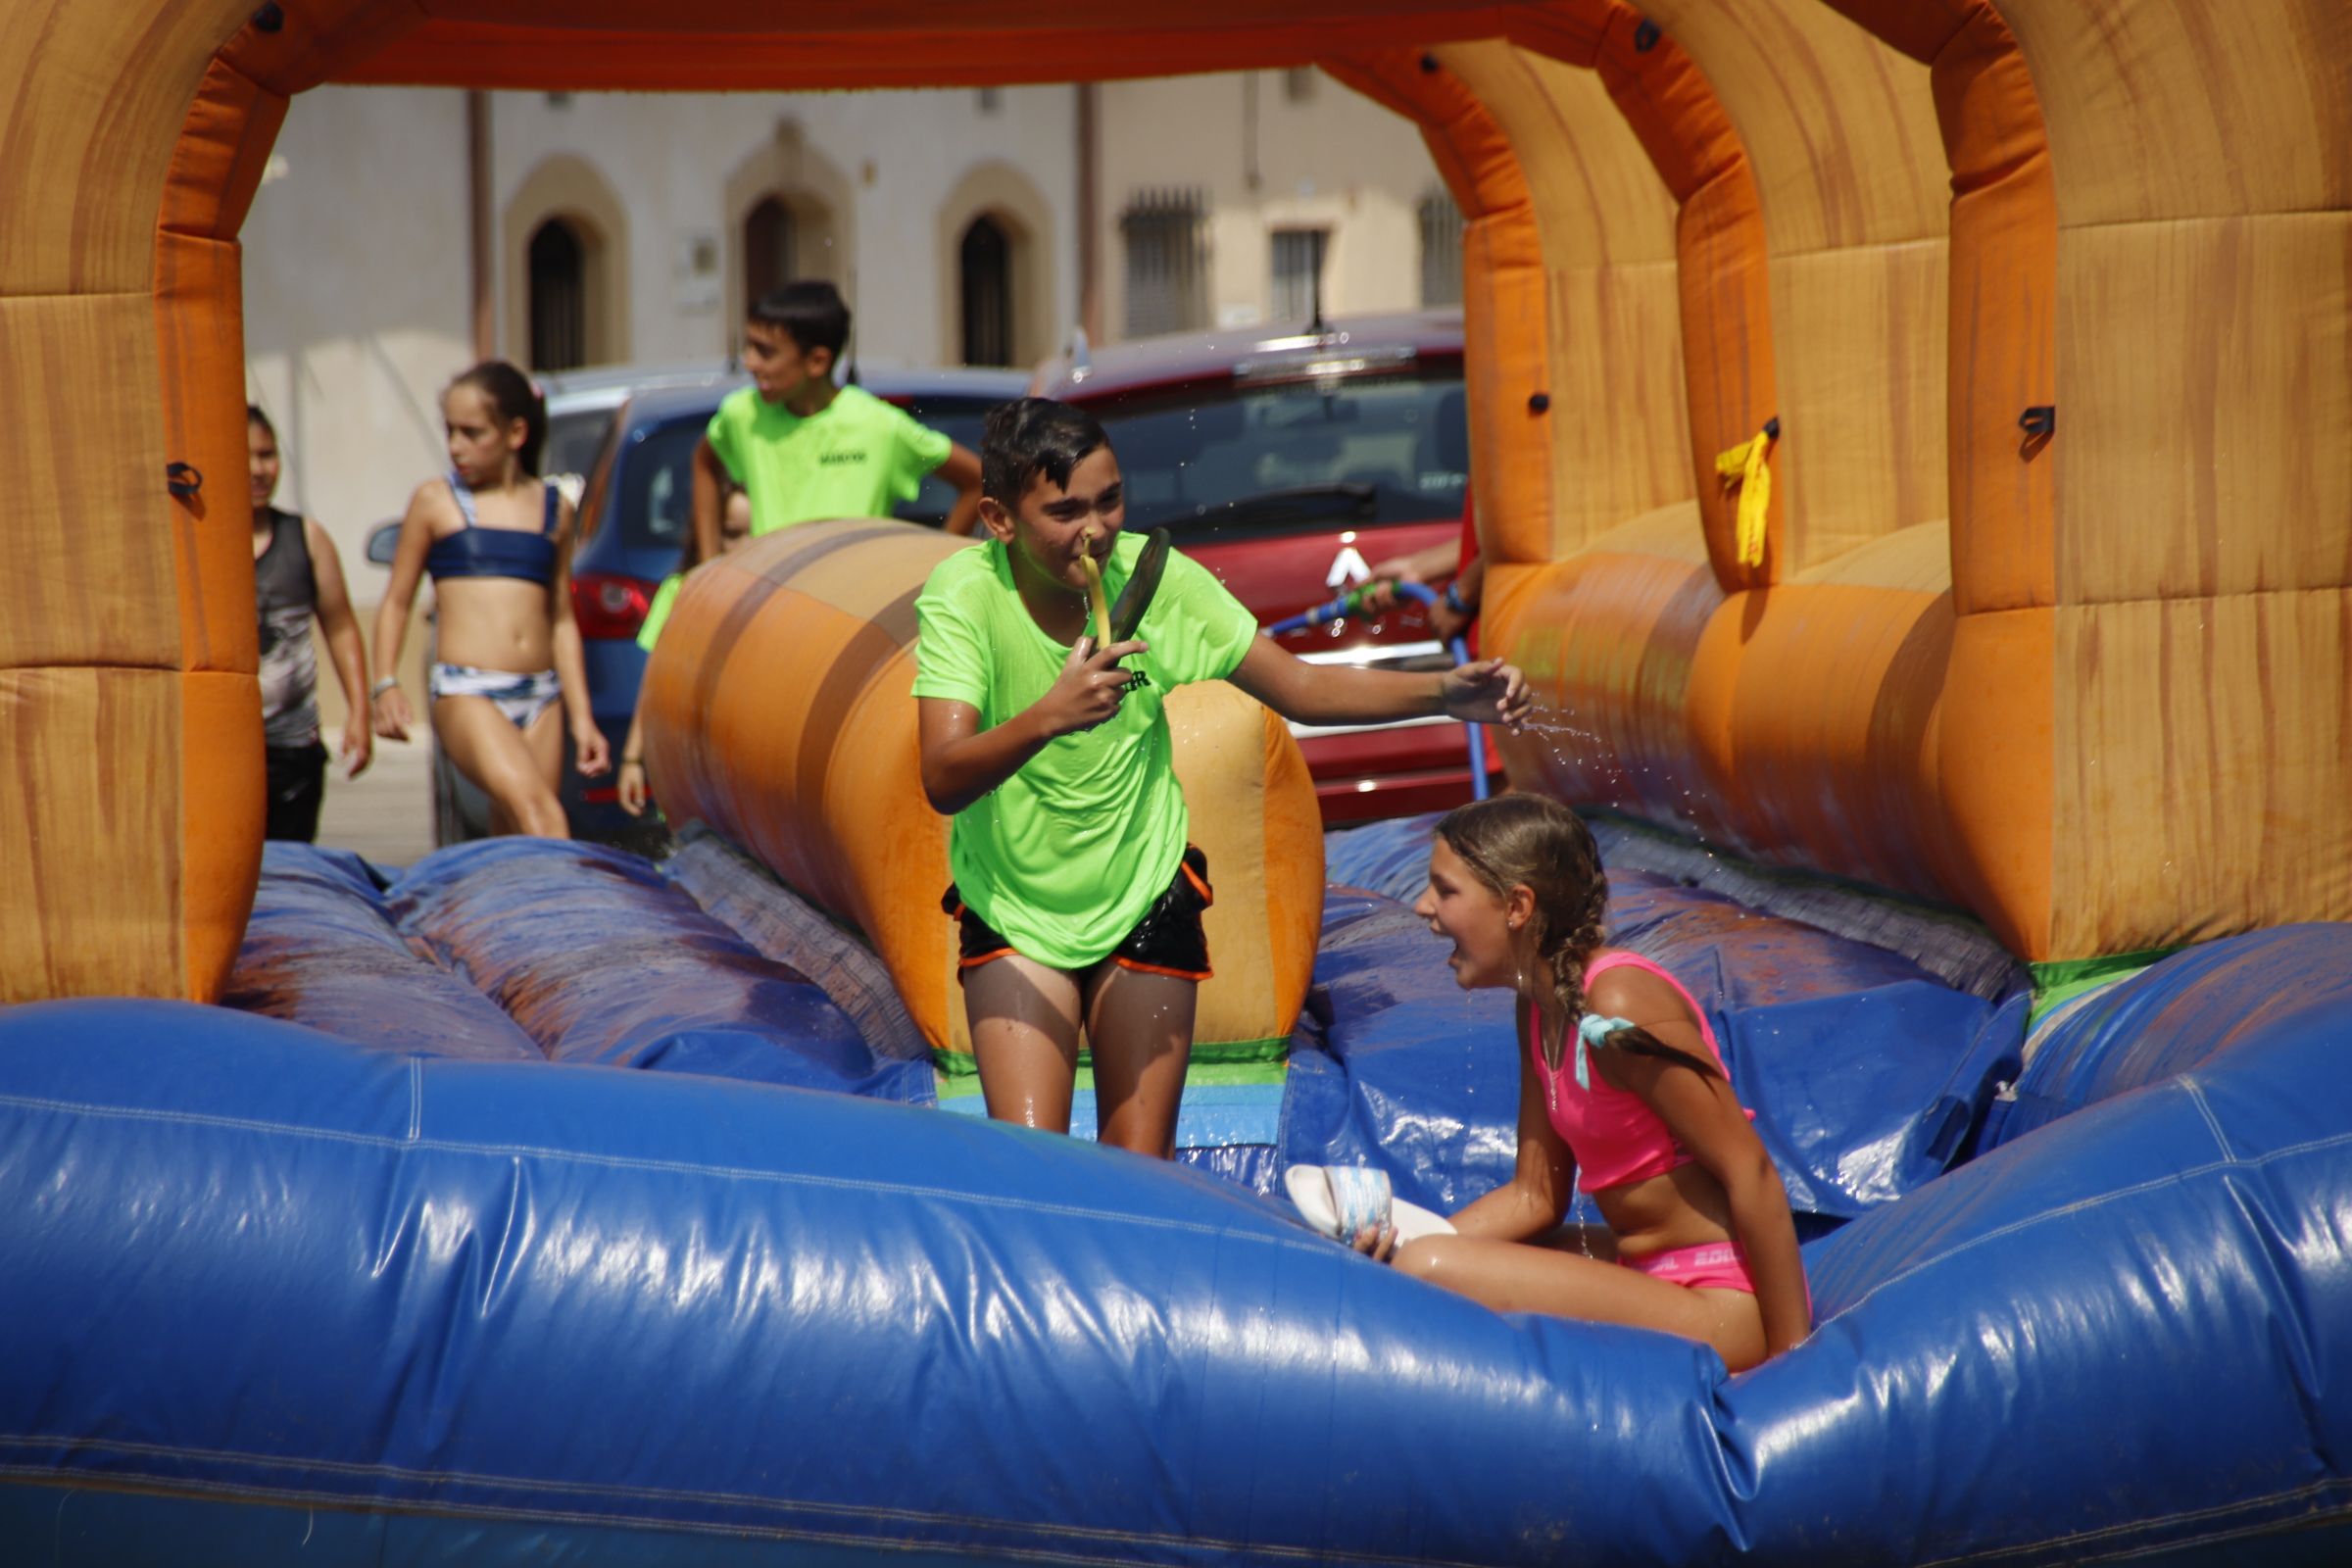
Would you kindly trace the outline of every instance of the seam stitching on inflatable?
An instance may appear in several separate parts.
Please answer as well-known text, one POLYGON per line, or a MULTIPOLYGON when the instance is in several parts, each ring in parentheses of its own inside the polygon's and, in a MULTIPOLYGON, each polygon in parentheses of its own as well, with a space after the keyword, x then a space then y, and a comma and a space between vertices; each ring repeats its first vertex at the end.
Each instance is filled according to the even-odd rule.
MULTIPOLYGON (((1154 1544, 1323 1561, 1408 1562, 1431 1568, 1481 1568, 1478 1564, 1458 1559, 1335 1552, 1325 1548, 1226 1541, 1195 1536, 855 1504, 769 1497, 749 1494, 640 1488, 397 1467, 153 1445, 90 1442, 69 1436, 0 1435, 0 1443, 67 1446, 158 1457, 251 1461, 285 1469, 429 1482, 472 1483, 519 1492, 626 1496, 661 1501, 689 1500, 769 1510, 787 1510, 1073 1538, 1089 1541, 1154 1544)), ((822 1531, 798 1526, 683 1520, 664 1515, 638 1515, 419 1498, 401 1500, 396 1511, 427 1510, 496 1518, 549 1519, 612 1526, 653 1525, 709 1534, 759 1534, 858 1544, 939 1545, 934 1538, 822 1531)), ((134 1478, 171 1489, 213 1494, 318 1503, 318 1493, 187 1477, 132 1473, 134 1478)), ((1127 1559, 1022 1547, 1022 1557, 1091 1563, 1126 1563, 1127 1559)), ((0 1475, 29 1475, 55 1480, 68 1473, 51 1467, 0 1463, 0 1475)), ((337 1506, 374 1500, 337 1497, 337 1506)))
POLYGON ((2199 1081, 2191 1075, 2182 1074, 2178 1081, 2200 1113, 2224 1157, 2234 1162, 2235 1156, 2217 1116, 2210 1104, 2199 1081))
POLYGON ((409 1061, 410 1118, 407 1140, 413 1144, 418 1141, 420 1134, 421 1110, 421 1060, 413 1056, 409 1061))
MULTIPOLYGON (((1920 1568, 1949 1568, 1959 1564, 1991 1562, 2044 1551, 2053 1546, 2095 1542, 2148 1532, 2154 1528, 2219 1518, 2345 1491, 2352 1483, 2338 1477, 2276 1493, 2086 1531, 2073 1533, 1959 1557, 1937 1559, 1920 1568)), ((2187 1546, 2248 1534, 2240 1530, 2153 1544, 2131 1545, 2097 1559, 2071 1559, 2076 1562, 2115 1560, 2155 1550, 2175 1551, 2187 1546)), ((2273 1521, 2252 1534, 2271 1534, 2283 1529, 2308 1527, 2310 1519, 2273 1521)))
POLYGON ((2224 1159, 2188 1168, 2017 1220, 1919 1261, 1886 1278, 1836 1315, 1840 1318, 1856 1310, 1886 1290, 1922 1272, 1990 1243, 2051 1221, 2067 1218, 2107 1204, 2235 1168, 2264 1167, 2279 1159, 2328 1149, 2352 1146, 2352 1133, 2343 1133, 2270 1152, 2249 1159, 2225 1154, 2224 1159))
POLYGON ((266 1133, 387 1150, 418 1150, 501 1159, 524 1156, 563 1163, 677 1174, 712 1175, 826 1190, 909 1196, 968 1204, 1197 1234, 1217 1239, 1261 1244, 1308 1253, 1328 1252, 1331 1245, 1322 1238, 1262 1236, 1199 1222, 1091 1208, 1073 1204, 995 1197, 959 1190, 686 1161, 593 1153, 522 1145, 462 1143, 294 1126, 245 1118, 137 1107, 94 1105, 40 1097, 0 1095, 0 1105, 116 1119, 266 1133))

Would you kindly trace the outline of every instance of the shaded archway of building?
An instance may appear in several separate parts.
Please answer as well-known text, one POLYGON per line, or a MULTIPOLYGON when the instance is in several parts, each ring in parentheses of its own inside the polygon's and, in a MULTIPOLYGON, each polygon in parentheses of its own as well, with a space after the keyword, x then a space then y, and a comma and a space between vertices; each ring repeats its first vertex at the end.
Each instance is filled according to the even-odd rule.
POLYGON ((1012 347, 1015 318, 1013 309, 1012 244, 1004 225, 985 213, 967 224, 957 246, 958 290, 960 324, 959 358, 962 364, 985 367, 1012 365, 1016 360, 1012 347))
POLYGON ((628 358, 629 230, 624 207, 603 175, 581 157, 559 153, 533 166, 505 205, 499 233, 504 269, 501 341, 510 360, 533 369, 558 369, 622 362, 628 358))
POLYGON ((1008 164, 992 160, 967 170, 940 204, 935 227, 941 322, 940 348, 943 364, 991 363, 968 358, 974 336, 966 286, 966 245, 978 223, 986 221, 982 249, 1000 240, 1006 358, 992 363, 1030 366, 1052 353, 1065 337, 1070 323, 1057 318, 1057 262, 1052 208, 1026 175, 1008 164))
MULTIPOLYGON (((2086 20, 2074 0, 1673 0, 1383 9, 1343 0, 1129 9, 1114 31, 1021 24, 921 0, 815 38, 785 35, 756 0, 678 0, 656 32, 630 32, 631 9, 489 0, 461 20, 383 0, 131 0, 106 7, 0 0, 0 35, 28 39, 0 139, 0 278, 10 329, 0 393, 25 416, 0 436, 0 528, 27 599, 0 621, 0 710, 19 767, 0 797, 0 996, 217 992, 250 906, 260 836, 251 562, 238 526, 242 335, 235 237, 292 92, 329 80, 526 87, 950 85, 1025 79, 1045 58, 1071 77, 1294 65, 1318 58, 1419 122, 1468 221, 1464 275, 1482 533, 1494 560, 1490 631, 1579 708, 1592 741, 1513 762, 1536 787, 1606 801, 1662 764, 1685 767, 1700 818, 1734 848, 1962 904, 2032 958, 2117 953, 2290 919, 2352 917, 2352 450, 2325 438, 2352 407, 2341 258, 2352 208, 2346 105, 2331 68, 2352 46, 2352 12, 2318 1, 2244 9, 2223 50, 2189 0, 2148 0, 2086 20), (1759 561, 1733 551, 1736 502, 1713 461, 1777 418, 1774 497, 1759 561), (1595 75, 1621 123, 1616 138, 1561 138, 1553 113, 1591 108, 1595 75), (1567 153, 1628 224, 1578 231, 1567 153), (1566 327, 1623 283, 1629 309, 1588 316, 1602 334, 1572 344, 1566 327), (1928 310, 1948 334, 1940 371, 1922 348, 1928 310), (1664 186, 1675 221, 1642 231, 1664 186)), ((557 212, 595 227, 615 270, 627 260, 620 214, 547 199, 505 216, 504 255, 557 212)), ((729 225, 786 180, 766 170, 730 192, 729 225)))
POLYGON ((527 280, 523 310, 527 318, 529 349, 527 363, 534 369, 558 370, 573 368, 590 363, 586 347, 588 309, 586 275, 587 246, 569 220, 560 215, 543 220, 528 241, 526 257, 527 280))
POLYGON ((797 230, 792 208, 781 196, 771 193, 761 198, 743 219, 740 239, 742 261, 741 297, 736 304, 747 315, 753 301, 796 278, 797 230))
POLYGON ((784 282, 806 277, 833 282, 856 306, 855 191, 850 179, 822 153, 807 145, 797 122, 780 121, 772 135, 736 162, 723 183, 722 196, 728 235, 724 265, 724 297, 731 313, 721 324, 724 344, 734 344, 750 301, 784 282))

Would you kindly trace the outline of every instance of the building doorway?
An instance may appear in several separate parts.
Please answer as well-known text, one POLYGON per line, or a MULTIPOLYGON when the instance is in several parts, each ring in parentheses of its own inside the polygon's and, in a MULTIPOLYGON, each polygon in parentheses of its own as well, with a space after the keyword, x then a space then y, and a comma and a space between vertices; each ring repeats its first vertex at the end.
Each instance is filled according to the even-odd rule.
POLYGON ((796 227, 792 210, 780 196, 769 194, 755 205, 745 217, 743 230, 744 283, 743 313, 748 317, 752 305, 761 296, 796 278, 796 227))
POLYGON ((1004 366, 1013 364, 1012 244, 1004 227, 989 215, 981 215, 964 229, 959 248, 962 363, 975 366, 1004 366))
POLYGON ((559 216, 547 220, 533 231, 527 247, 529 356, 532 368, 559 371, 588 363, 587 247, 573 224, 559 216))

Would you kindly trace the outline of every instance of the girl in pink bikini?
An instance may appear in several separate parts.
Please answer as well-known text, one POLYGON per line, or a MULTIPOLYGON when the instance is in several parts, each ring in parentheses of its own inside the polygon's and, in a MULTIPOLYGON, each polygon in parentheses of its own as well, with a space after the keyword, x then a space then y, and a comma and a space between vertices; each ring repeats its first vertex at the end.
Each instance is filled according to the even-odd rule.
POLYGON ((1654 962, 1601 945, 1606 887, 1592 836, 1580 816, 1550 798, 1516 794, 1460 808, 1440 821, 1433 845, 1429 885, 1414 909, 1454 946, 1448 962, 1461 986, 1514 989, 1522 1068, 1517 1163, 1512 1180, 1451 1216, 1457 1235, 1427 1236, 1396 1248, 1392 1232, 1359 1234, 1357 1247, 1501 1311, 1533 1311, 1660 1329, 1710 1345, 1736 1372, 1796 1345, 1810 1330, 1810 1304, 1785 1190, 1728 1079, 1709 1024, 1686 990, 1654 962), (1608 1234, 1584 1240, 1613 1261, 1544 1245, 1568 1209, 1571 1179, 1596 1201, 1608 1234))

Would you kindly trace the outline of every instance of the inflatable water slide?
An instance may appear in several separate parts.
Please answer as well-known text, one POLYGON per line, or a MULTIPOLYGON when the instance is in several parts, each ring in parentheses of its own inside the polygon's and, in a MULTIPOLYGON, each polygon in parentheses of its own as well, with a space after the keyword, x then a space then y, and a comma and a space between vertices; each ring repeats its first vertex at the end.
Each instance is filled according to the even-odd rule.
POLYGON ((0 649, 0 1559, 60 1563, 2315 1563, 2352 1554, 2352 12, 2335 0, 1594 0, 967 7, 921 1, 809 20, 745 1, 419 0, 0 0, 0 528, 20 568, 0 649), (1492 647, 1529 669, 1542 713, 1506 750, 1512 782, 1591 811, 1611 873, 1611 940, 1668 965, 1705 1005, 1798 1215, 1817 1326, 1803 1346, 1735 1378, 1710 1351, 1653 1333, 1486 1311, 1329 1243, 1275 1195, 1298 1164, 1375 1164, 1411 1202, 1457 1208, 1508 1172, 1517 1095, 1506 1009, 1456 988, 1410 909, 1428 821, 1321 836, 1298 754, 1272 717, 1219 688, 1173 708, 1186 799, 1219 873, 1197 1072, 1173 1166, 985 1121, 973 1108, 944 916, 945 832, 912 782, 911 597, 947 541, 855 519, 770 537, 694 576, 648 673, 652 755, 685 838, 663 866, 587 845, 493 841, 394 867, 261 840, 251 577, 240 493, 238 228, 291 95, 326 81, 564 89, 844 87, 1026 80, 1045 59, 1065 77, 1315 64, 1418 123, 1463 213, 1472 444, 1492 647))

